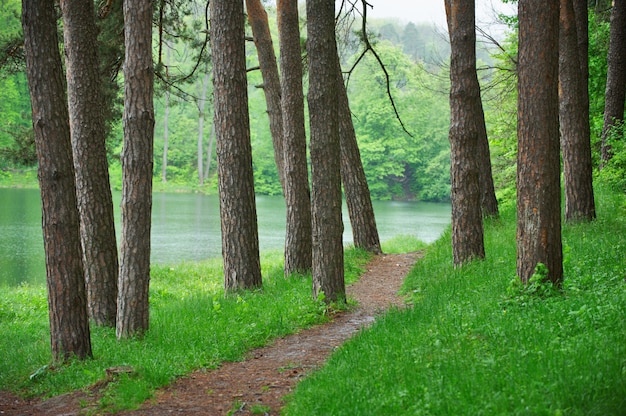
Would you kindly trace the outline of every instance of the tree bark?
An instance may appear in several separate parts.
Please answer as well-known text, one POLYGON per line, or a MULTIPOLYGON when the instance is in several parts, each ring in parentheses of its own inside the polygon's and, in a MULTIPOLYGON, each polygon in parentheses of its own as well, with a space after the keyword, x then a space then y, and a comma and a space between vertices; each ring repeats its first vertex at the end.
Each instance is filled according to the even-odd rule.
POLYGON ((254 41, 258 54, 258 59, 263 81, 263 90, 265 95, 276 164, 283 194, 285 193, 285 183, 283 122, 281 106, 281 86, 279 77, 278 68, 268 22, 267 14, 260 0, 246 0, 246 4, 248 15, 248 20, 252 29, 254 41))
MULTIPOLYGON (((163 150, 161 172, 161 179, 163 183, 167 182, 167 168, 168 162, 169 140, 169 122, 170 100, 170 92, 167 88, 164 93, 165 99, 164 105, 163 128, 163 150)), ((170 61, 170 49, 166 43, 164 43, 166 50, 166 61, 165 65, 169 67, 170 61)))
POLYGON ((215 140, 215 127, 214 122, 211 127, 207 152, 207 156, 206 165, 204 173, 204 180, 208 179, 211 165, 212 156, 213 144, 215 140))
POLYGON ((307 163, 303 88, 302 79, 302 65, 300 43, 300 33, 297 0, 277 0, 277 15, 279 32, 281 79, 281 97, 284 139, 285 198, 286 202, 286 225, 284 273, 288 276, 296 272, 305 273, 312 269, 312 248, 311 205, 307 163))
POLYGON ((306 0, 309 68, 309 89, 308 96, 311 143, 312 197, 312 233, 313 239, 312 268, 314 297, 319 298, 322 292, 325 302, 345 301, 344 267, 342 235, 343 231, 340 162, 340 145, 337 94, 339 80, 336 65, 332 64, 337 58, 334 19, 334 0, 306 0))
POLYGON ((67 103, 65 95, 63 70, 58 47, 56 17, 53 0, 22 0, 22 22, 27 75, 31 99, 33 124, 38 161, 38 174, 42 203, 42 224, 46 264, 51 349, 53 361, 65 361, 73 357, 84 359, 92 356, 79 224, 67 103))
POLYGON ((96 325, 115 327, 117 308, 118 268, 119 267, 113 205, 109 176, 105 142, 104 101, 102 97, 97 50, 97 27, 95 21, 93 0, 64 0, 61 4, 63 14, 66 73, 68 93, 69 115, 78 202, 81 224, 81 239, 82 243, 89 316, 96 325))
POLYGON ((337 93, 341 157, 341 176, 350 220, 352 228, 354 246, 361 248, 374 254, 382 253, 371 197, 361 158, 350 110, 348 97, 343 78, 339 56, 337 56, 336 61, 338 82, 337 93))
POLYGON ((198 172, 198 177, 199 183, 202 187, 204 183, 205 174, 203 166, 204 153, 203 150, 203 140, 206 99, 209 81, 210 81, 208 65, 207 65, 204 76, 201 83, 200 99, 198 101, 198 138, 197 142, 198 172))
POLYGON ((484 246, 479 169, 476 155, 479 150, 479 120, 481 115, 480 92, 476 70, 475 1, 446 0, 445 4, 451 48, 450 77, 451 81, 450 98, 450 109, 451 113, 449 137, 451 148, 451 191, 452 213, 452 244, 454 265, 459 266, 466 262, 476 258, 485 258, 484 246))
POLYGON ((518 147, 517 170, 517 274, 524 284, 529 281, 539 263, 544 264, 548 270, 546 278, 557 284, 561 283, 563 275, 560 206, 561 199, 560 180, 558 77, 559 0, 520 0, 518 4, 519 28, 518 99, 518 147))
POLYGON ((499 216, 499 212, 492 172, 489 143, 486 129, 484 113, 479 87, 478 96, 474 95, 474 99, 478 102, 474 104, 477 109, 478 117, 476 120, 478 131, 478 149, 477 160, 479 171, 479 178, 481 197, 481 207, 483 217, 489 217, 496 218, 499 216))
POLYGON ((559 112, 565 193, 565 222, 588 221, 592 220, 596 217, 593 187, 588 94, 584 94, 587 88, 587 79, 583 77, 584 66, 581 62, 582 56, 579 52, 579 38, 577 31, 576 19, 572 0, 560 0, 559 70, 559 112))
POLYGON ((154 118, 153 97, 152 24, 153 1, 135 2, 124 0, 125 35, 124 96, 124 146, 122 154, 123 182, 121 207, 122 229, 118 305, 118 316, 116 330, 118 339, 142 334, 149 329, 149 293, 153 155, 154 118))
POLYGON ((216 135, 222 240, 222 248, 225 278, 225 291, 256 288, 262 286, 259 255, 258 230, 253 177, 245 59, 244 13, 242 0, 212 0, 210 4, 211 22, 211 41, 214 75, 213 79, 214 97, 214 120, 216 135))
MULTIPOLYGON (((601 160, 602 165, 607 163, 612 157, 612 150, 609 140, 609 136, 613 127, 622 124, 624 119, 625 102, 626 94, 626 2, 621 0, 613 1, 613 7, 611 13, 609 49, 607 60, 607 79, 605 95, 605 100, 604 123, 602 133, 601 160)), ((617 139, 623 139, 619 133, 617 139)))
POLYGON ((589 16, 589 9, 587 0, 572 0, 576 27, 579 59, 582 77, 584 85, 582 92, 583 96, 583 100, 585 104, 585 108, 589 109, 589 93, 588 89, 589 73, 589 16))

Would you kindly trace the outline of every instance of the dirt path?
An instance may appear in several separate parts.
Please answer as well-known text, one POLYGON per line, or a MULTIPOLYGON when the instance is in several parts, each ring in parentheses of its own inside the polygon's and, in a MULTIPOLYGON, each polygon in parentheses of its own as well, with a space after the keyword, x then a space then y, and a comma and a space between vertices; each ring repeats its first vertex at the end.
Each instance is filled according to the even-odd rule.
MULTIPOLYGON (((157 392, 154 398, 147 402, 138 411, 122 413, 126 415, 151 415, 156 416, 176 414, 193 415, 226 415, 230 411, 237 415, 252 415, 264 408, 267 415, 279 415, 283 397, 292 391, 298 381, 310 371, 322 365, 335 348, 342 344, 358 330, 374 321, 376 315, 393 305, 401 307, 404 302, 397 294, 404 278, 419 256, 418 253, 376 256, 367 266, 367 270, 356 283, 347 288, 348 296, 358 301, 358 307, 351 311, 337 314, 331 322, 277 340, 271 345, 251 351, 245 361, 225 363, 218 369, 209 371, 197 371, 178 380, 166 388, 157 392)), ((79 399, 74 395, 65 395, 38 403, 28 403, 0 394, 0 415, 80 415, 88 410, 79 406, 79 399)))

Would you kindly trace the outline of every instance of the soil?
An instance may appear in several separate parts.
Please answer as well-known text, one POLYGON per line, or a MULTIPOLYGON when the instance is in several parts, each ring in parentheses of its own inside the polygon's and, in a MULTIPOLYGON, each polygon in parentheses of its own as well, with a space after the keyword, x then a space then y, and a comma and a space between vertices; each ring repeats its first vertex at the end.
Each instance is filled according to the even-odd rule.
MULTIPOLYGON (((144 403, 139 410, 120 413, 124 415, 149 415, 158 416, 175 414, 188 415, 249 415, 256 414, 279 415, 284 403, 284 397, 292 391, 297 383, 310 372, 321 366, 332 352, 356 332, 372 323, 377 315, 392 306, 404 307, 404 299, 397 295, 404 278, 420 255, 419 253, 377 255, 367 264, 366 271, 357 282, 347 288, 348 297, 357 300, 358 306, 348 311, 335 314, 330 322, 277 340, 270 345, 251 351, 243 361, 223 363, 217 370, 199 370, 177 380, 170 385, 156 392, 153 398, 144 403)), ((70 393, 44 400, 24 400, 11 393, 0 391, 0 415, 56 415, 71 416, 97 413, 96 403, 108 380, 103 380, 88 389, 70 393)))

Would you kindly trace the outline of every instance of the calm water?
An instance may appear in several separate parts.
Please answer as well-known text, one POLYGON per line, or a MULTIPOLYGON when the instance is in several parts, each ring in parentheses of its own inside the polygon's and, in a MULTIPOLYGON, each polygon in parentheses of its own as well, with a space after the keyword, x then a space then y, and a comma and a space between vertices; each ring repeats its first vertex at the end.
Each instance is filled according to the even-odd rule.
MULTIPOLYGON (((154 195, 153 205, 152 250, 152 263, 175 263, 187 260, 191 261, 221 256, 221 248, 218 197, 198 194, 167 194, 159 193, 154 195)), ((41 225, 40 191, 27 189, 0 189, 0 285, 16 285, 22 282, 41 283, 45 282, 45 266, 41 225)), ((412 235, 426 242, 431 242, 437 239, 450 222, 450 206, 445 204, 405 202, 375 201, 374 206, 381 242, 398 235, 412 235)), ((259 242, 261 250, 283 250, 285 227, 285 211, 284 200, 279 197, 257 196, 257 211, 259 227, 259 242)), ((344 240, 347 244, 353 240, 347 213, 344 206, 344 240)), ((114 194, 114 201, 119 231, 119 194, 114 194)))

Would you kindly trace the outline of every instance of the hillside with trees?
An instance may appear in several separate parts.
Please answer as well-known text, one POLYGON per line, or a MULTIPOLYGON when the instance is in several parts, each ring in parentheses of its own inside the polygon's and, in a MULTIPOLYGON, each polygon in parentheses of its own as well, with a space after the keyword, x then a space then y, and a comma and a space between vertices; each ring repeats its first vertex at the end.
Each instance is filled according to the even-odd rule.
MULTIPOLYGON (((369 54, 354 68, 347 83, 354 125, 368 182, 374 199, 445 201, 449 199, 449 174, 447 128, 448 121, 447 98, 448 79, 445 64, 449 50, 445 37, 430 26, 371 20, 368 29, 390 77, 390 92, 396 103, 399 115, 409 134, 403 130, 393 110, 386 92, 386 82, 380 64, 369 54)), ((183 189, 215 193, 217 184, 214 137, 212 130, 212 91, 207 78, 213 76, 208 54, 197 47, 203 40, 203 34, 192 36, 190 28, 201 28, 203 8, 198 3, 174 18, 182 19, 163 32, 161 42, 153 53, 156 64, 154 170, 155 189, 183 189), (173 34, 173 30, 183 31, 180 25, 185 25, 184 36, 173 34), (199 119, 204 121, 199 145, 199 119)), ((35 160, 27 86, 19 56, 5 48, 0 93, 2 127, 0 131, 0 163, 5 174, 34 168, 35 160)), ((258 194, 277 195, 282 193, 273 156, 273 149, 262 84, 255 45, 249 41, 246 46, 249 106, 255 185, 258 194)), ((119 159, 122 148, 121 119, 113 117, 107 141, 113 188, 121 189, 121 173, 119 159)), ((20 34, 18 10, 19 1, 4 2, 2 15, 5 22, 0 39, 7 43, 20 34)), ((359 21, 346 29, 348 50, 340 45, 344 72, 351 67, 359 52, 358 31, 359 21)), ((268 7, 273 37, 277 45, 275 10, 268 7)), ((119 98, 112 102, 114 114, 121 114, 119 98)), ((117 74, 117 95, 121 94, 121 74, 117 74)), ((104 25, 110 17, 104 17, 99 23, 104 25)), ((251 37, 251 29, 247 26, 246 32, 251 37)))

